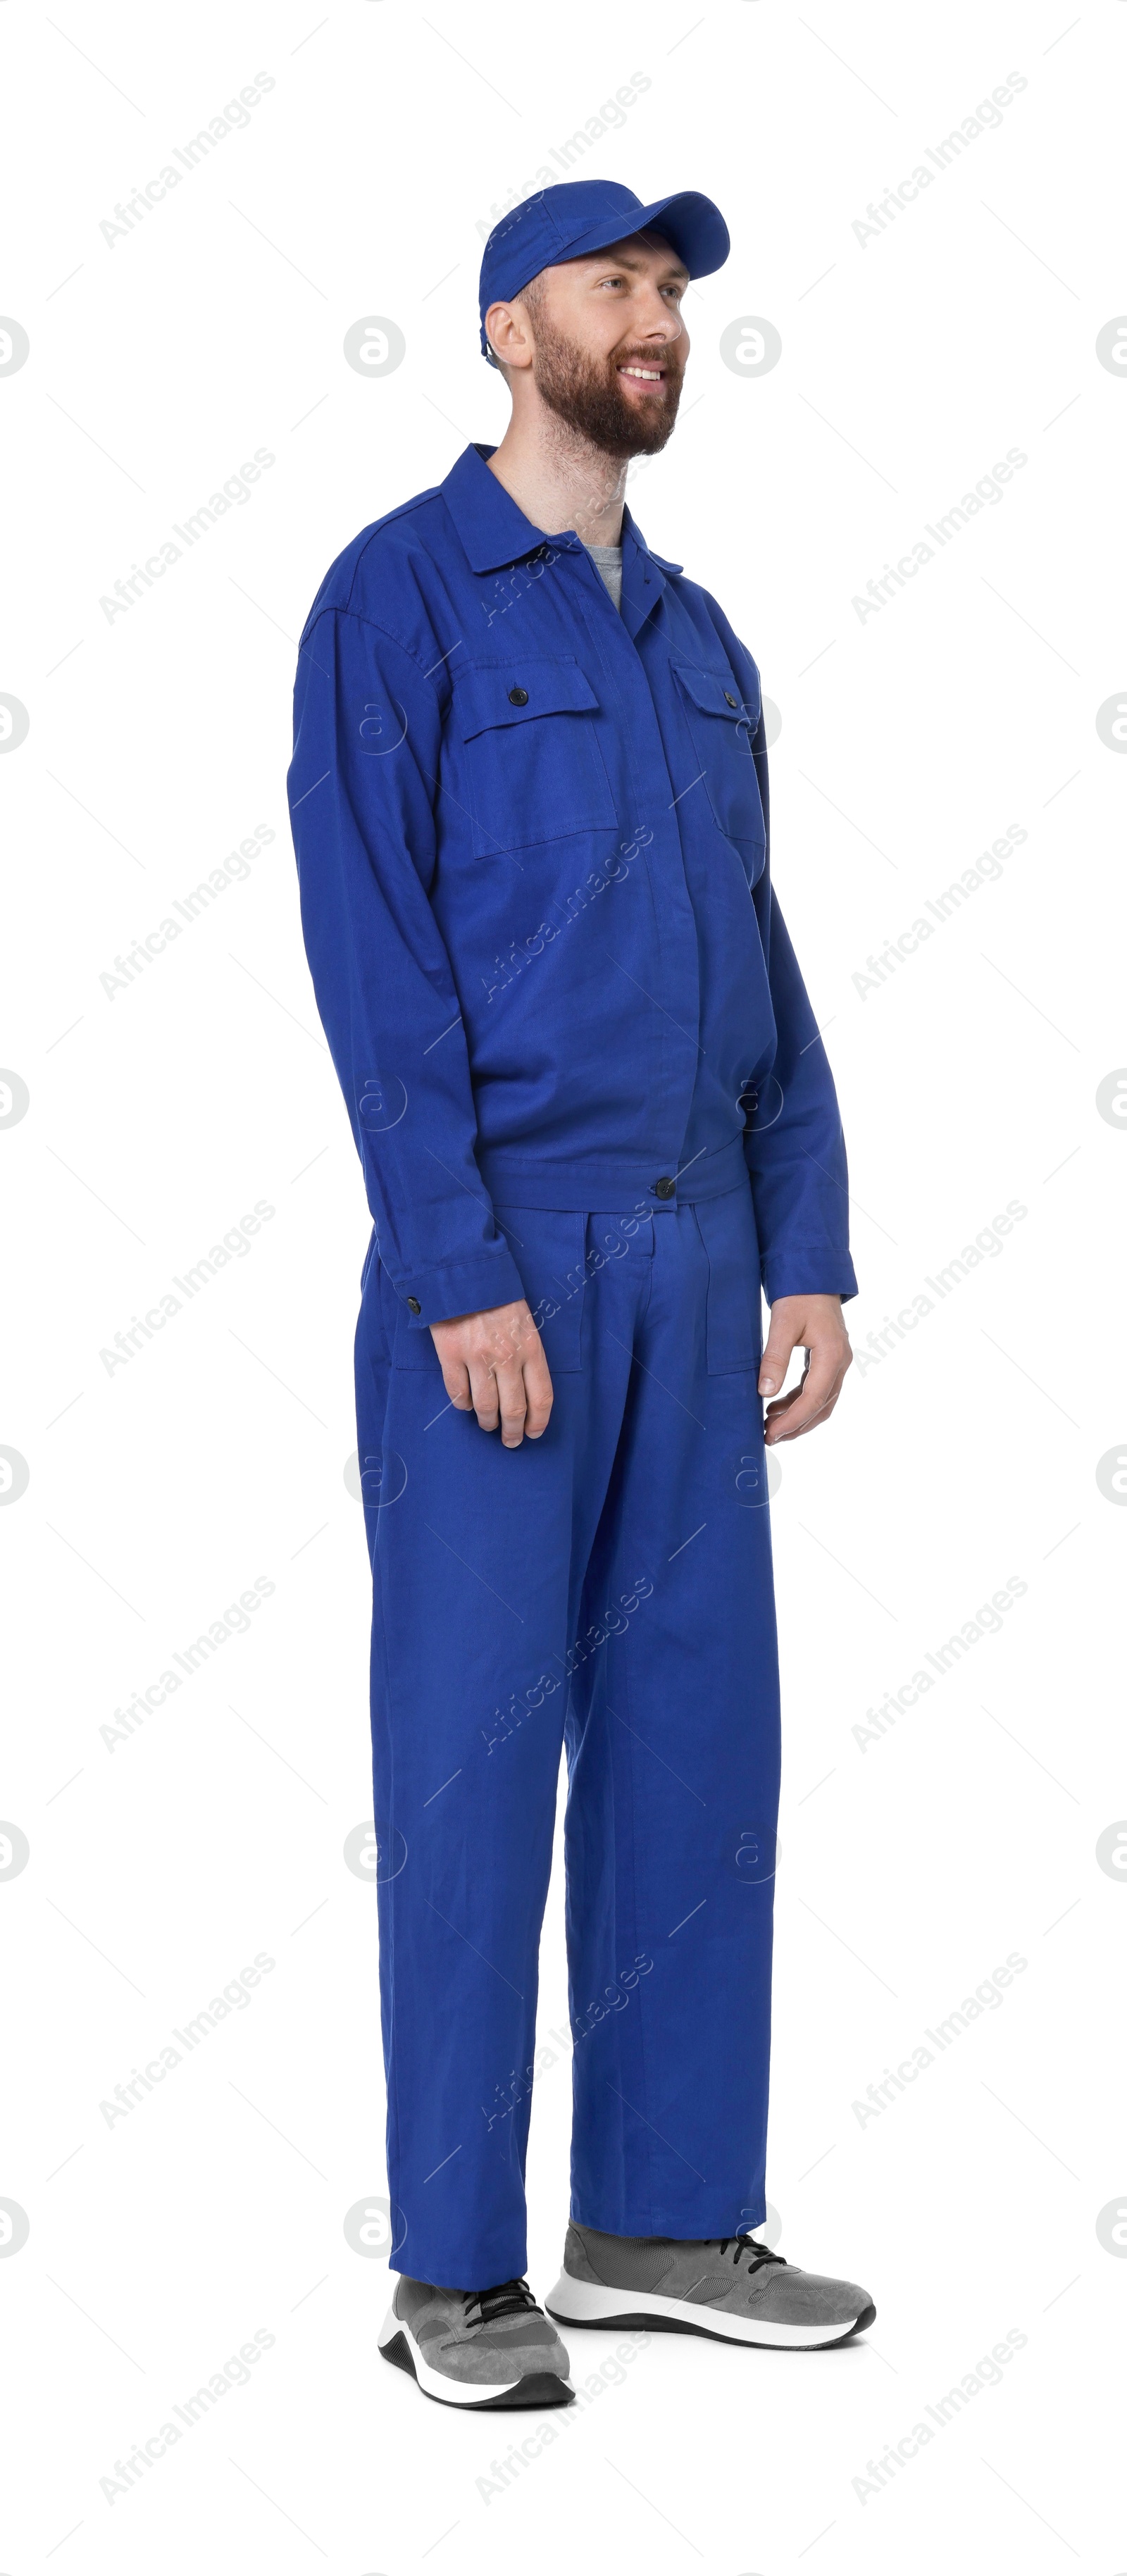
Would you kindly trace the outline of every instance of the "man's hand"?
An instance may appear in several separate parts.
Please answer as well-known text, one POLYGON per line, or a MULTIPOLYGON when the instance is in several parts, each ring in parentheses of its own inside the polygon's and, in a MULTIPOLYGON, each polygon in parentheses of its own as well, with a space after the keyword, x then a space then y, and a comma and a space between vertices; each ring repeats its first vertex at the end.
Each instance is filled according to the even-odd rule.
POLYGON ((441 1362, 446 1391, 456 1409, 475 1412, 480 1426, 489 1432, 501 1426, 502 1446, 516 1448, 525 1436, 539 1438, 547 1426, 553 1402, 553 1387, 541 1340, 525 1299, 444 1320, 429 1327, 441 1362))
POLYGON ((770 1398, 783 1384, 792 1351, 801 1345, 806 1351, 806 1368, 800 1384, 778 1402, 767 1405, 765 1439, 768 1446, 799 1436, 828 1418, 835 1405, 853 1356, 843 1318, 839 1295, 815 1294, 778 1298, 771 1311, 770 1329, 758 1377, 759 1395, 770 1398))

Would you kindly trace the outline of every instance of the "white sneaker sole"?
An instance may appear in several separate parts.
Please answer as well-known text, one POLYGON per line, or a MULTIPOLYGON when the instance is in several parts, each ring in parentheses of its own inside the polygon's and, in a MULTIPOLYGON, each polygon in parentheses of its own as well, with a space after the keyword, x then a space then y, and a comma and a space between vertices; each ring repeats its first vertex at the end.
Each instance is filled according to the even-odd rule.
POLYGON ((436 2370, 426 2359, 408 2325, 390 2308, 377 2340, 384 2357, 414 2377, 421 2391, 435 2401, 472 2410, 547 2407, 567 2403, 575 2394, 571 2381, 547 2370, 525 2376, 522 2380, 495 2384, 460 2382, 436 2370))
POLYGON ((585 2282, 564 2271, 545 2303, 546 2312, 556 2323, 627 2329, 648 2326, 695 2333, 712 2339, 771 2348, 816 2349, 842 2342, 875 2315, 875 2309, 860 2310, 856 2316, 821 2325, 797 2325, 740 2317, 653 2292, 631 2292, 585 2282))

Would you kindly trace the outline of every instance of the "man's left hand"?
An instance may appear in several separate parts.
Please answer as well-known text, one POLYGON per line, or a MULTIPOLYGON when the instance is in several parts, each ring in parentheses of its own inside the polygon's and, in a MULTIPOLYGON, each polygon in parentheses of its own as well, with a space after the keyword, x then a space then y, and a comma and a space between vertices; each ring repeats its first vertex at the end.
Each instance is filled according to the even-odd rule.
POLYGON ((758 1392, 769 1398, 783 1385, 792 1353, 797 1346, 806 1349, 806 1368, 798 1387, 768 1406, 765 1418, 765 1443, 769 1446, 797 1437, 828 1419, 835 1406, 853 1356, 838 1295, 816 1294, 778 1298, 771 1310, 770 1329, 759 1372, 758 1392))

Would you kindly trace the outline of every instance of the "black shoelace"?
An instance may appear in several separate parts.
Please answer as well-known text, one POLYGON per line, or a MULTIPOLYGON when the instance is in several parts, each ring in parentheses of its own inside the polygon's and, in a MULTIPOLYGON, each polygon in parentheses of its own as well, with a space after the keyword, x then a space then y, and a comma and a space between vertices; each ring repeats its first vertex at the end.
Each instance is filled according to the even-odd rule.
POLYGON ((724 2254, 730 2244, 734 2246, 733 2263, 738 2266, 744 2253, 749 2257, 749 2273, 766 2263, 781 2264, 785 2265, 786 2259, 773 2252, 746 2232, 741 2232, 732 2238, 718 2239, 720 2254, 724 2254))
POLYGON ((489 2325, 506 2316, 537 2311, 537 2304, 524 2278, 513 2280, 478 2293, 463 2293, 467 2323, 489 2325))

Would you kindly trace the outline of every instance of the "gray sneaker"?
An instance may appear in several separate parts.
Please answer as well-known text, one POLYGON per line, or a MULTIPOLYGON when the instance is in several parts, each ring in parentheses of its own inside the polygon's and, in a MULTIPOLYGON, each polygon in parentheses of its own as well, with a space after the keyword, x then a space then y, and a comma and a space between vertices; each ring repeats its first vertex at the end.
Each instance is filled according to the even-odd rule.
POLYGON ((516 2280, 476 2293, 438 2287, 400 2276, 378 2342, 385 2359, 414 2376, 421 2391, 439 2402, 477 2409, 549 2407, 573 2402, 568 2353, 532 2296, 526 2280, 516 2280))
POLYGON ((746 2233, 717 2240, 692 2241, 612 2236, 570 2223, 567 2231, 563 2273, 545 2304, 549 2315, 563 2323, 612 2329, 637 2328, 699 2334, 726 2341, 774 2347, 807 2349, 841 2344, 873 2322, 877 2310, 867 2291, 852 2283, 801 2271, 746 2233))

